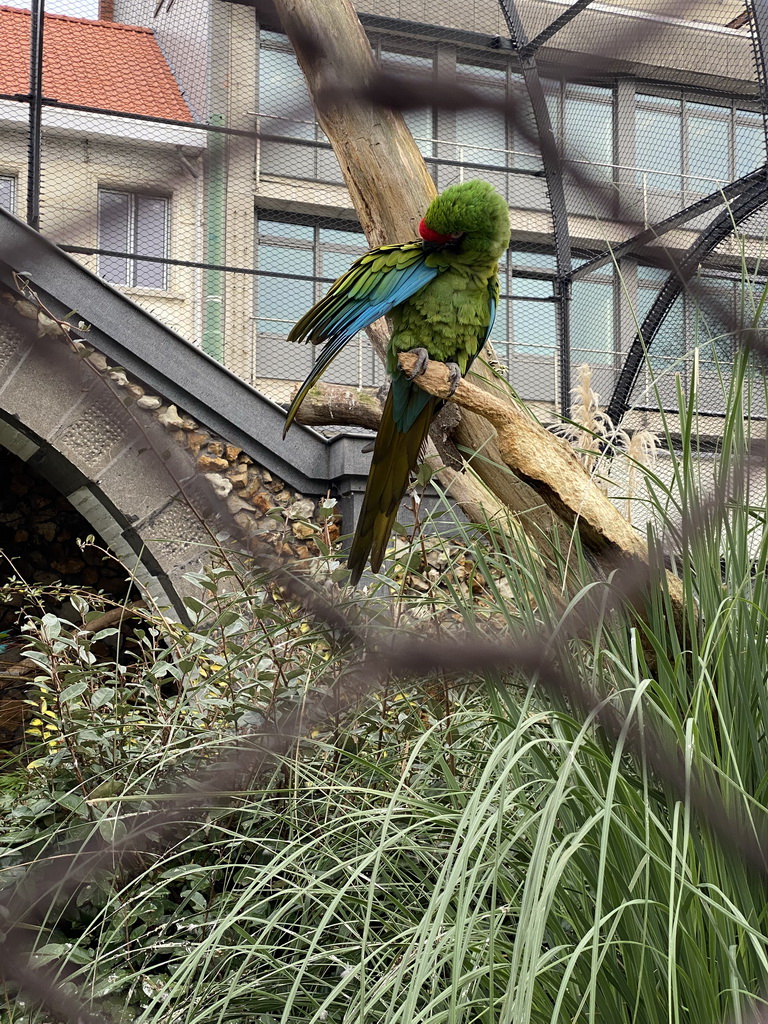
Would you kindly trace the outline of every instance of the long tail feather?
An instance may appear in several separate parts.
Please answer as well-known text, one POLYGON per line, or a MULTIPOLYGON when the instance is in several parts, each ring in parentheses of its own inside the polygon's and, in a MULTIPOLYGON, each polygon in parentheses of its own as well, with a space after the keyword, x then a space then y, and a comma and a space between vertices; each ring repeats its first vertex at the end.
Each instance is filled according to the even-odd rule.
POLYGON ((411 472, 415 469, 431 423, 440 400, 435 398, 429 400, 406 432, 400 431, 396 426, 393 414, 393 384, 386 401, 375 444, 370 473, 348 561, 353 586, 359 581, 370 553, 372 571, 378 572, 384 557, 388 540, 401 501, 407 488, 411 472))
POLYGON ((321 376, 327 367, 336 357, 347 343, 347 339, 336 339, 326 343, 312 369, 299 389, 292 402, 287 413, 283 433, 284 439, 293 421, 299 408, 307 394, 321 376))

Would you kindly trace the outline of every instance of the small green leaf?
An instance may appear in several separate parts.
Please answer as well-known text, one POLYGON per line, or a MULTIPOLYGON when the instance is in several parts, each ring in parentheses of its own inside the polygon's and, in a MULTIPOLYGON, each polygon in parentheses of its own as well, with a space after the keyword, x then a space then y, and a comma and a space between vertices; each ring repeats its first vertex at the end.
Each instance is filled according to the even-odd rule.
POLYGON ((80 681, 67 686, 60 694, 60 700, 65 703, 74 699, 79 696, 87 690, 87 683, 80 681))

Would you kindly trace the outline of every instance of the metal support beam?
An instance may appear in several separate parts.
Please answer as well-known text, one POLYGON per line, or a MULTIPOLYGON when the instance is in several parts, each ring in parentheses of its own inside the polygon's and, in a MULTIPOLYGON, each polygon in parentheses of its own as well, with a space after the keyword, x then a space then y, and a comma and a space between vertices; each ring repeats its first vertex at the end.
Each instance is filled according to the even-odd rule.
POLYGON ((29 115, 27 202, 27 223, 38 231, 40 224, 41 141, 42 125, 44 11, 44 0, 32 0, 31 19, 30 58, 29 115))
POLYGON ((573 275, 574 280, 581 278, 608 264, 635 252, 641 247, 661 238, 665 234, 717 207, 736 198, 749 188, 758 180, 763 181, 766 173, 763 167, 740 178, 665 219, 651 226, 621 243, 614 245, 610 250, 591 259, 574 270, 573 275))
MULTIPOLYGON (((569 309, 571 294, 572 259, 563 181, 562 164, 534 55, 530 54, 521 60, 521 69, 529 96, 539 141, 551 211, 557 271, 556 294, 559 298, 559 347, 560 363, 559 402, 561 414, 567 415, 570 405, 570 320, 569 309)), ((513 49, 522 54, 530 43, 514 0, 499 0, 508 28, 513 49)))

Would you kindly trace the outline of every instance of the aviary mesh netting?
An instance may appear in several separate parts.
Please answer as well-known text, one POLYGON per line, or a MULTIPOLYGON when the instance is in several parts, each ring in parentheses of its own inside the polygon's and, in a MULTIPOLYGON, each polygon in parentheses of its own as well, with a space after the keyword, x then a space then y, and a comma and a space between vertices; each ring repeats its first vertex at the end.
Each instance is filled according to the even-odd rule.
MULTIPOLYGON (((724 410, 723 386, 737 327, 754 317, 762 286, 765 136, 754 29, 739 2, 707 0, 666 5, 655 2, 570 4, 554 0, 440 0, 381 0, 357 5, 375 57, 383 68, 437 78, 448 95, 455 82, 475 90, 478 106, 411 106, 404 115, 438 188, 475 176, 490 180, 510 202, 514 239, 503 270, 501 304, 491 338, 497 359, 521 397, 567 412, 578 366, 590 363, 593 383, 617 422, 631 409, 630 425, 640 425, 661 405, 675 407, 677 374, 686 385, 697 358, 699 409, 718 418, 724 410)), ((294 51, 269 7, 191 0, 115 0, 99 46, 115 55, 62 84, 55 68, 63 52, 79 54, 76 25, 59 16, 46 17, 39 210, 42 230, 234 372, 283 403, 317 354, 285 341, 290 326, 367 247, 332 148, 317 123, 294 51), (120 85, 121 45, 141 46, 151 87, 139 97, 120 85)), ((26 202, 28 13, 4 10, 0 22, 16 51, 18 87, 8 70, 2 107, 14 135, 2 154, 1 202, 23 214, 26 202)), ((329 368, 328 381, 377 387, 386 375, 363 332, 329 368)))

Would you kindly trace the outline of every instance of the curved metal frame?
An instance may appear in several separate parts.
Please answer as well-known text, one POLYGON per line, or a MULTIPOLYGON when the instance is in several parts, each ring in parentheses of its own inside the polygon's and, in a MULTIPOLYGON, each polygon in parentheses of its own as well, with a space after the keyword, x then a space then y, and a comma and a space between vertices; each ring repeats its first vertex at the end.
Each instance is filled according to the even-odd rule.
MULTIPOLYGON (((589 6, 591 0, 576 0, 531 41, 527 36, 514 0, 499 0, 510 34, 512 47, 518 54, 538 133, 552 217, 556 263, 556 283, 559 312, 559 344, 561 367, 559 394, 561 411, 567 412, 570 401, 570 326, 569 303, 573 279, 632 251, 665 233, 724 203, 729 204, 700 234, 668 277, 636 334, 618 378, 606 412, 617 425, 628 409, 630 398, 646 354, 670 310, 702 262, 738 225, 768 202, 768 164, 695 203, 589 261, 573 272, 562 166, 536 65, 535 54, 541 46, 589 6)), ((752 35, 755 61, 768 146, 768 75, 764 45, 768 39, 768 0, 747 0, 747 8, 753 29, 752 35)))
POLYGON ((606 411, 613 423, 617 425, 629 408, 629 399, 636 382, 646 354, 674 303, 684 290, 702 262, 738 225, 768 202, 768 164, 757 180, 710 224, 681 260, 675 272, 670 274, 653 303, 633 341, 622 368, 606 411))

